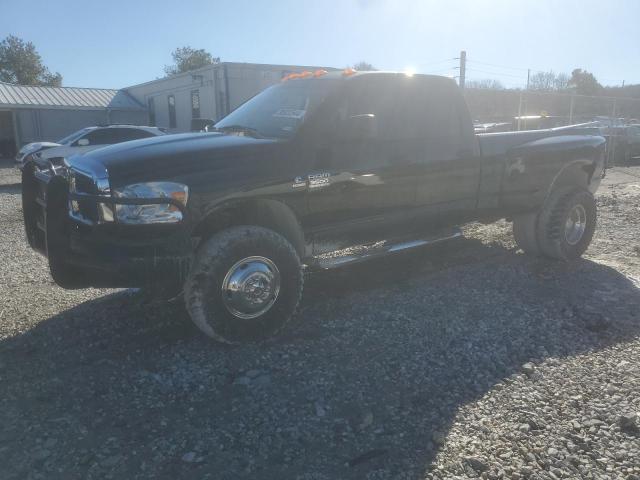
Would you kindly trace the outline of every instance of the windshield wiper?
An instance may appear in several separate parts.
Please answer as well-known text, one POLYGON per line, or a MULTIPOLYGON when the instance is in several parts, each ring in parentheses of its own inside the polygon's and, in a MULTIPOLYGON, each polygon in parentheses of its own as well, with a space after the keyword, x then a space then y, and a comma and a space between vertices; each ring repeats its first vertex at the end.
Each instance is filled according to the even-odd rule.
POLYGON ((215 131, 226 132, 240 132, 248 134, 254 138, 266 138, 255 129, 250 127, 239 125, 227 125, 229 126, 217 127, 216 126, 215 131))

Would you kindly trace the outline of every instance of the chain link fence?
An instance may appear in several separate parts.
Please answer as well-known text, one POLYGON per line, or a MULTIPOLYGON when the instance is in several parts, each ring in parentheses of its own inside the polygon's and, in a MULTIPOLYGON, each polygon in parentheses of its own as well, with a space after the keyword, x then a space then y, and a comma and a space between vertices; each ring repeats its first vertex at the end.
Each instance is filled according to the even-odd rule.
POLYGON ((551 128, 578 124, 591 123, 607 140, 607 156, 609 164, 621 163, 629 160, 634 154, 630 146, 630 136, 636 132, 635 128, 628 129, 628 125, 640 124, 640 98, 580 95, 572 93, 548 92, 520 90, 477 89, 469 88, 463 91, 477 132, 499 132, 551 128))
POLYGON ((517 90, 465 89, 464 93, 472 116, 475 120, 481 123, 498 122, 512 122, 517 116, 541 116, 556 117, 559 124, 566 125, 576 123, 583 123, 596 120, 616 119, 617 124, 632 123, 640 123, 640 98, 597 96, 590 96, 567 93, 544 92, 517 90))

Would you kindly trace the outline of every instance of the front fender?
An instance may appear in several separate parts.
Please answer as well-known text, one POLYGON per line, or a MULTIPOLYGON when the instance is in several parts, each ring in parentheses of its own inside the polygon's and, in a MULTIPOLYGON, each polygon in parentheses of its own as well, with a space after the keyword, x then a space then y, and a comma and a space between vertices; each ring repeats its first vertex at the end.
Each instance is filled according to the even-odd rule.
POLYGON ((237 198, 219 203, 209 210, 201 219, 195 227, 193 235, 197 237, 206 238, 233 225, 256 225, 271 229, 285 237, 293 246, 301 258, 307 257, 310 253, 310 245, 307 244, 302 226, 292 209, 281 201, 265 198, 237 198))

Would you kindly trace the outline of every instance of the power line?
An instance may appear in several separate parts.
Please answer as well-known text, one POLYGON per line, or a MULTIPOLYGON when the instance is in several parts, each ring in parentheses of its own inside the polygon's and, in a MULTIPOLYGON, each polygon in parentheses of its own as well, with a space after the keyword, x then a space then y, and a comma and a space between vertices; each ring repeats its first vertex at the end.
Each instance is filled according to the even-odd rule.
POLYGON ((423 73, 430 74, 436 74, 448 72, 453 73, 454 68, 452 66, 451 68, 436 70, 430 70, 423 73))
POLYGON ((418 66, 422 66, 420 67, 435 65, 453 61, 455 61, 458 59, 454 58, 450 58, 448 59, 432 62, 422 63, 415 65, 418 66))
POLYGON ((495 64, 486 62, 478 61, 472 59, 468 62, 480 64, 497 68, 507 69, 510 70, 527 71, 529 70, 534 73, 546 73, 554 71, 553 69, 538 69, 532 68, 516 67, 504 65, 495 64))
POLYGON ((471 59, 466 60, 470 63, 475 63, 484 65, 498 68, 502 68, 512 70, 521 70, 525 71, 529 70, 526 68, 516 67, 512 67, 501 65, 484 62, 471 59))
POLYGON ((466 68, 470 71, 499 76, 505 76, 525 80, 527 76, 508 74, 504 73, 494 72, 478 69, 474 67, 472 68, 466 68))
MULTIPOLYGON (((555 72, 555 70, 551 68, 542 69, 534 68, 529 69, 522 67, 516 67, 498 64, 492 63, 471 59, 467 59, 467 63, 478 64, 488 66, 501 69, 505 69, 515 71, 524 71, 531 70, 531 73, 544 73, 555 72)), ((601 80, 619 83, 623 83, 625 81, 620 79, 615 79, 607 77, 597 77, 601 80)), ((498 75, 506 75, 508 74, 492 72, 493 74, 498 75)))

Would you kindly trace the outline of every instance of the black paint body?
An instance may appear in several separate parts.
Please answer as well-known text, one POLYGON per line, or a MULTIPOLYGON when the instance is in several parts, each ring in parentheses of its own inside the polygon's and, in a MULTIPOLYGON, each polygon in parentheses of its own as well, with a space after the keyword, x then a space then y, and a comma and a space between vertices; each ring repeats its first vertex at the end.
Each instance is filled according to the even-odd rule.
POLYGON ((294 245, 305 263, 312 264, 314 256, 365 242, 415 235, 473 220, 495 220, 538 209, 554 185, 570 183, 596 191, 603 172, 604 138, 596 136, 566 135, 560 129, 475 135, 463 97, 453 81, 440 77, 375 72, 345 76, 335 72, 319 78, 297 79, 289 82, 311 82, 311 87, 332 81, 331 92, 290 139, 255 138, 235 132, 182 134, 118 144, 67 160, 71 168, 107 177, 111 191, 137 182, 170 181, 186 184, 190 192, 183 222, 173 225, 80 224, 66 214, 68 186, 63 172, 46 173, 49 166, 33 164, 24 171, 23 201, 28 239, 33 247, 49 256, 54 279, 64 287, 107 286, 140 286, 163 278, 181 282, 200 240, 218 229, 216 223, 241 211, 253 219, 270 218, 268 225, 284 234, 294 245), (369 108, 376 110, 377 128, 361 135, 349 130, 352 117, 370 114, 369 108), (251 217, 251 209, 265 213, 251 217))

